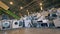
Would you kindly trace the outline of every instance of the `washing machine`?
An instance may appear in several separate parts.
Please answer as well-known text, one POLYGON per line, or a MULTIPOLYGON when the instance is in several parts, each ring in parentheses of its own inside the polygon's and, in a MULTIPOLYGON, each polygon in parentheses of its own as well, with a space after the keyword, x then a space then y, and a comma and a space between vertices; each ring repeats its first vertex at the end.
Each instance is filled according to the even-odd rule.
POLYGON ((60 18, 58 18, 54 20, 53 19, 55 27, 60 27, 60 18))
POLYGON ((13 20, 12 27, 13 28, 19 28, 19 21, 17 20, 13 20))
POLYGON ((24 20, 25 26, 25 27, 29 28, 31 25, 31 20, 28 19, 24 20))
POLYGON ((11 29, 11 22, 7 20, 3 20, 1 21, 2 29, 3 30, 11 29))
POLYGON ((42 21, 44 22, 41 24, 43 27, 48 27, 49 25, 49 23, 47 19, 43 19, 42 21))
POLYGON ((23 18, 25 27, 29 28, 31 24, 31 20, 30 17, 26 16, 28 17, 25 17, 23 18))
POLYGON ((12 27, 13 28, 22 28, 23 26, 23 21, 19 20, 13 20, 12 27))

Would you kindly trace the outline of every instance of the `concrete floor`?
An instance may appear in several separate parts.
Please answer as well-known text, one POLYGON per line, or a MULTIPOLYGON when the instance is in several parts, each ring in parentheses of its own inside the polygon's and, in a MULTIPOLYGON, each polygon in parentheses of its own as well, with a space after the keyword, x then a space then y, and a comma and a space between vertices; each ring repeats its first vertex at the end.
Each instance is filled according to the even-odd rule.
POLYGON ((23 28, 19 29, 13 30, 8 30, 4 32, 0 31, 0 34, 60 34, 60 29, 56 29, 44 28, 46 29, 42 28, 23 28))

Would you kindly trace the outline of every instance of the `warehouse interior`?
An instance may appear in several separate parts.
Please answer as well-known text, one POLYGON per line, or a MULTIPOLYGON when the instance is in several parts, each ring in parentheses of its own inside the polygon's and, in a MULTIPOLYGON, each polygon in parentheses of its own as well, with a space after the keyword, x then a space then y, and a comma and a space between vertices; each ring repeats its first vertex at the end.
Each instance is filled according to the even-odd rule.
POLYGON ((0 34, 59 34, 60 32, 60 0, 0 0, 0 34))

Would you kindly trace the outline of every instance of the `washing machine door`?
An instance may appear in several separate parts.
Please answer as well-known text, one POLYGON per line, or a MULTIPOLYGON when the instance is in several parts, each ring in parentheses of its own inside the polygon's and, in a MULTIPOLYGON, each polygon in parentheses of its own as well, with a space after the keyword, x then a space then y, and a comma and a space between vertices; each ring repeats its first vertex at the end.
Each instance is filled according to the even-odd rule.
POLYGON ((9 22, 5 22, 4 24, 3 22, 3 27, 9 27, 10 23, 9 25, 9 22))
POLYGON ((23 21, 19 21, 19 26, 20 28, 23 27, 23 21))

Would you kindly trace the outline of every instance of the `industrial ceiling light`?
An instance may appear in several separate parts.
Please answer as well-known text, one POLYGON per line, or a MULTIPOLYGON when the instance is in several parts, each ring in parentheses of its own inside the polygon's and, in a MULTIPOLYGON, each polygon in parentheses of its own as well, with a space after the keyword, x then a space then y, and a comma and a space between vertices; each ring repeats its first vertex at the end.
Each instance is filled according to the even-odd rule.
POLYGON ((10 2, 11 5, 13 5, 13 2, 10 2))
POLYGON ((40 3, 40 6, 42 6, 42 3, 40 3))
POLYGON ((23 9, 23 7, 20 7, 20 9, 23 9))
POLYGON ((27 10, 26 10, 28 14, 29 16, 29 11, 27 10))
POLYGON ((43 10, 42 5, 44 4, 40 3, 40 9, 43 10))

